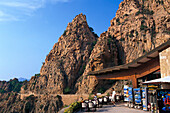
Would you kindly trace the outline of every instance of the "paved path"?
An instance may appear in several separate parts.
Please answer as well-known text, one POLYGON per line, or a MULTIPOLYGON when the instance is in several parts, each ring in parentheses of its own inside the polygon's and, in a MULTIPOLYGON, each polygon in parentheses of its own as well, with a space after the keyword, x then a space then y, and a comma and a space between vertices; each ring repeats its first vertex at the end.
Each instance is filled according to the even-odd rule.
MULTIPOLYGON (((92 113, 102 113, 100 112, 107 113, 149 113, 151 112, 147 112, 145 111, 132 108, 125 107, 124 104, 118 104, 120 105, 116 105, 114 108, 113 105, 105 105, 101 108, 97 108, 97 111, 95 112, 89 112, 92 113)), ((88 112, 80 112, 80 111, 77 113, 90 113, 88 112)))

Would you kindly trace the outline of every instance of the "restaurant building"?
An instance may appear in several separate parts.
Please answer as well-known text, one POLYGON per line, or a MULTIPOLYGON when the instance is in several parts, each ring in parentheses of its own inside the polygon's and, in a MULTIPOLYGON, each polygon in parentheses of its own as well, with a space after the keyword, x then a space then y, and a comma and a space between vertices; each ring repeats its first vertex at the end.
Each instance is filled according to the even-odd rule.
MULTIPOLYGON (((163 78, 167 76, 170 76, 170 40, 166 42, 154 49, 142 56, 138 58, 130 63, 122 65, 106 68, 103 69, 98 71, 89 72, 88 74, 92 76, 94 76, 98 79, 118 80, 131 80, 133 88, 135 88, 139 87, 140 82, 144 82, 150 80, 156 79, 159 78, 163 78)), ((165 84, 164 83, 163 88, 170 88, 170 86, 169 84, 165 84)))

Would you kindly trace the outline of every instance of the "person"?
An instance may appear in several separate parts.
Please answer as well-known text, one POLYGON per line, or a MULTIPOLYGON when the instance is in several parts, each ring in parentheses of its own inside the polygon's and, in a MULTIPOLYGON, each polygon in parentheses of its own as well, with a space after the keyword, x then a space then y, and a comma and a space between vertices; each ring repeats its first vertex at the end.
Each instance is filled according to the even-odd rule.
POLYGON ((97 93, 95 93, 94 100, 97 100, 97 93))
POLYGON ((115 107, 115 101, 116 91, 115 93, 114 88, 112 88, 112 102, 115 107))

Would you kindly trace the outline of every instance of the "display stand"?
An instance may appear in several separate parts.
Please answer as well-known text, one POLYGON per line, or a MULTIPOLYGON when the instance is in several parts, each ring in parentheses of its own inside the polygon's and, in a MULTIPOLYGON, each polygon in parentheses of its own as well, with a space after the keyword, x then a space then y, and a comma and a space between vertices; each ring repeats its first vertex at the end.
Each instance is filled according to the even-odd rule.
POLYGON ((142 88, 142 101, 143 109, 144 111, 148 111, 148 89, 149 88, 146 87, 142 88))
POLYGON ((128 91, 128 85, 124 85, 124 102, 128 102, 124 105, 127 106, 128 106, 129 100, 128 96, 129 98, 128 91))
POLYGON ((133 88, 131 87, 128 88, 128 92, 129 98, 128 96, 129 100, 129 105, 128 103, 129 107, 129 108, 133 108, 134 107, 134 103, 133 92, 133 88))
POLYGON ((143 108, 142 107, 142 101, 141 96, 141 92, 140 88, 134 88, 134 101, 135 103, 134 108, 139 109, 143 108))

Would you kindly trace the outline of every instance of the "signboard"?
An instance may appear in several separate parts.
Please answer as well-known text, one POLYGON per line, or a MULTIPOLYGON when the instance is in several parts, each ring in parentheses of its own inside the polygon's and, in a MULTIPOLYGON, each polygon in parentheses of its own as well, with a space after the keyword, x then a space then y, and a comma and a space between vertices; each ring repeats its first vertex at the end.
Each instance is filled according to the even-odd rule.
POLYGON ((148 103, 148 99, 147 90, 149 90, 145 87, 143 88, 142 89, 142 98, 143 106, 143 110, 145 111, 149 110, 147 109, 148 103))
POLYGON ((167 113, 165 112, 169 113, 170 111, 170 89, 161 89, 157 90, 157 100, 159 109, 159 113, 167 113))
POLYGON ((141 97, 140 88, 134 88, 134 94, 135 104, 141 104, 141 97))
POLYGON ((127 101, 125 102, 129 101, 129 99, 128 96, 129 98, 128 91, 128 86, 126 85, 124 85, 124 101, 127 101))
POLYGON ((128 97, 129 95, 128 99, 129 97, 129 102, 133 102, 133 89, 134 88, 130 87, 128 89, 128 97))

